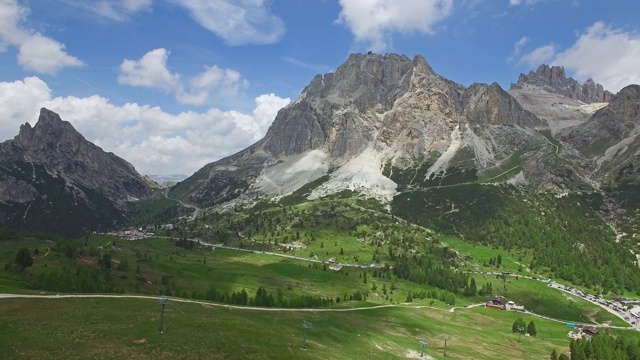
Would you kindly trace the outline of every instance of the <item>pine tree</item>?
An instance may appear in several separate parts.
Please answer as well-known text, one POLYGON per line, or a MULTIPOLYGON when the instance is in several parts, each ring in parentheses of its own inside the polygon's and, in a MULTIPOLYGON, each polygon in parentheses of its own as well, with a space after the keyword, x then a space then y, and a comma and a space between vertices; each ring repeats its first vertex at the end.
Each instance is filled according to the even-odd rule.
POLYGON ((537 333, 535 325, 533 321, 534 320, 530 321, 527 327, 527 333, 531 336, 537 336, 537 333))
POLYGON ((558 360, 558 355, 556 349, 553 349, 550 356, 550 360, 558 360))
POLYGON ((476 296, 477 292, 477 286, 476 282, 474 278, 471 278, 470 283, 470 289, 471 296, 476 296))
POLYGON ((521 331, 518 329, 520 328, 526 329, 526 324, 524 320, 520 317, 518 317, 514 322, 512 325, 512 332, 517 332, 521 331))
POLYGON ((33 259, 30 252, 27 248, 20 248, 16 254, 15 261, 15 267, 18 271, 22 271, 28 267, 32 266, 33 264, 33 259))

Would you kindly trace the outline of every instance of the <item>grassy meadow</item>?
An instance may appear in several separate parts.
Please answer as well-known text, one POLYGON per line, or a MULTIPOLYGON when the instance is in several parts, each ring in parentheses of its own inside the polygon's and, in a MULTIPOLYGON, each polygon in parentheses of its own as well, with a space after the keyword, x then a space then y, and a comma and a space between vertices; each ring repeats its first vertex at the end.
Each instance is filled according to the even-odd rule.
MULTIPOLYGON (((524 316, 525 321, 533 320, 538 330, 538 337, 522 337, 522 343, 518 343, 518 334, 511 333, 511 325, 519 314, 481 308, 461 309, 451 312, 445 309, 398 307, 342 312, 263 311, 230 309, 216 306, 171 301, 166 308, 164 320, 165 333, 157 333, 160 307, 155 300, 145 299, 0 299, 0 358, 23 359, 47 358, 84 359, 240 359, 247 358, 272 359, 296 358, 303 359, 386 359, 419 358, 419 339, 427 340, 425 354, 438 359, 443 359, 444 345, 442 334, 449 334, 448 359, 546 359, 553 348, 567 352, 568 345, 567 328, 561 324, 524 316), (302 324, 303 319, 314 325, 307 333, 308 350, 300 349, 304 336, 302 324)), ((627 332, 625 336, 637 336, 636 332, 627 332)))
MULTIPOLYGON (((179 247, 171 240, 162 238, 128 241, 97 234, 74 241, 78 251, 72 259, 64 248, 51 241, 32 239, 0 242, 0 266, 12 263, 19 248, 28 247, 34 254, 34 264, 21 273, 11 270, 0 270, 0 293, 57 294, 32 286, 42 273, 85 270, 101 273, 99 259, 108 253, 112 260, 109 276, 119 293, 158 296, 168 288, 174 290, 165 314, 166 333, 159 334, 157 330, 160 307, 155 299, 111 298, 0 299, 0 358, 15 359, 51 358, 78 359, 242 359, 246 358, 275 359, 386 359, 419 358, 419 339, 427 340, 425 354, 437 359, 443 359, 444 347, 443 334, 449 334, 448 359, 546 359, 552 348, 567 351, 569 340, 564 324, 517 313, 465 306, 484 302, 489 296, 457 297, 455 308, 437 299, 416 299, 406 303, 409 292, 434 290, 431 286, 392 277, 374 277, 374 269, 345 267, 336 272, 321 264, 248 251, 202 248, 187 249, 179 247), (272 293, 281 292, 285 298, 301 295, 343 299, 338 303, 317 310, 232 308, 213 302, 183 302, 212 287, 229 293, 244 289, 252 296, 260 286, 272 293), (512 323, 519 316, 536 324, 538 337, 519 337, 510 331, 512 323), (308 350, 301 349, 304 319, 315 327, 307 332, 308 350), (366 301, 350 301, 347 297, 355 291, 366 293, 366 301)), ((613 325, 623 325, 621 321, 582 299, 548 288, 544 282, 527 279, 503 278, 493 275, 471 274, 479 287, 490 281, 496 294, 503 294, 538 314, 573 322, 613 321, 613 325)), ((305 257, 336 257, 339 262, 369 263, 375 247, 368 242, 357 242, 355 234, 374 233, 370 228, 358 227, 349 238, 338 230, 314 233, 315 239, 305 248, 285 253, 305 257)), ((442 242, 464 254, 468 264, 462 270, 494 271, 495 267, 481 265, 486 259, 502 255, 501 270, 517 272, 519 265, 516 259, 527 254, 509 253, 481 245, 469 245, 456 238, 433 235, 435 241, 442 242)), ((627 336, 639 336, 636 332, 620 330, 627 336)))

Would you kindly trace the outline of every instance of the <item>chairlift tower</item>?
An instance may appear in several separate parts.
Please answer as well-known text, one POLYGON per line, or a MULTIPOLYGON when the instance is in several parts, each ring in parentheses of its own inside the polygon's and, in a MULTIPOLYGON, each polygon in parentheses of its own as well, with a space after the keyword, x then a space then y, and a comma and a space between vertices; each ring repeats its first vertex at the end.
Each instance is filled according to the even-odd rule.
POLYGON ((443 334, 441 337, 445 342, 444 353, 444 357, 447 357, 447 341, 451 339, 451 336, 447 334, 443 334))
POLYGON ((302 346, 301 348, 303 349, 307 349, 307 341, 306 343, 307 335, 307 329, 313 329, 313 324, 305 320, 303 320, 304 336, 302 346))
POLYGON ((163 320, 165 307, 169 302, 168 298, 166 296, 162 296, 158 301, 158 302, 161 306, 161 310, 157 332, 162 333, 164 332, 163 320))
POLYGON ((519 335, 519 337, 518 342, 521 343, 522 343, 521 337, 522 337, 523 330, 526 328, 523 327, 518 327, 519 335))
POLYGON ((426 340, 422 339, 418 341, 421 346, 421 352, 420 357, 423 357, 424 353, 424 349, 427 344, 426 340))

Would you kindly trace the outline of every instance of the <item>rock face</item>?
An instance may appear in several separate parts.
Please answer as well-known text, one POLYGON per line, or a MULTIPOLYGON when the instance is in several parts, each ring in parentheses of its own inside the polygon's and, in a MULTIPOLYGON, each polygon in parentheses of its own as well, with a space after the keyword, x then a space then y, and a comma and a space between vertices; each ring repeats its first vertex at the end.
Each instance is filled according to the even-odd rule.
POLYGON ((616 176, 621 169, 630 165, 636 168, 640 167, 640 85, 630 85, 620 90, 613 98, 609 105, 597 111, 587 122, 580 126, 565 129, 558 134, 559 139, 570 145, 588 159, 588 168, 592 173, 594 179, 599 181, 608 180, 616 176))
POLYGON ((445 176, 451 167, 475 168, 479 172, 499 164, 516 151, 543 146, 546 142, 533 128, 547 126, 547 122, 522 108, 517 101, 497 85, 475 84, 467 88, 437 75, 421 55, 410 59, 403 55, 354 54, 333 73, 316 76, 296 100, 280 111, 264 138, 244 151, 206 166, 191 177, 173 188, 174 195, 204 206, 216 206, 239 197, 287 195, 306 184, 328 175, 328 179, 309 196, 321 196, 345 190, 359 191, 369 195, 388 199, 395 194, 397 185, 383 170, 393 168, 427 167, 425 178, 445 176))
POLYGON ((111 153, 107 153, 97 146, 89 142, 67 122, 61 120, 58 114, 43 108, 37 123, 33 128, 27 123, 21 126, 19 134, 13 139, 0 144, 0 223, 16 226, 30 227, 67 234, 74 234, 84 230, 93 230, 99 227, 108 227, 125 218, 127 202, 133 199, 145 198, 151 195, 151 189, 131 164, 111 153))
POLYGON ((534 115, 534 114, 523 109, 513 97, 508 95, 496 82, 490 85, 476 83, 470 86, 464 93, 463 103, 465 104, 464 115, 471 123, 488 125, 507 124, 516 124, 531 127, 547 125, 534 115))
POLYGON ((609 102, 613 94, 603 89, 602 85, 595 83, 592 79, 588 79, 583 85, 579 84, 576 80, 566 77, 564 68, 560 66, 551 66, 543 64, 539 66, 536 72, 531 71, 528 75, 520 74, 517 84, 511 86, 515 87, 527 84, 544 88, 550 92, 555 92, 570 98, 578 100, 585 103, 604 102, 609 102))

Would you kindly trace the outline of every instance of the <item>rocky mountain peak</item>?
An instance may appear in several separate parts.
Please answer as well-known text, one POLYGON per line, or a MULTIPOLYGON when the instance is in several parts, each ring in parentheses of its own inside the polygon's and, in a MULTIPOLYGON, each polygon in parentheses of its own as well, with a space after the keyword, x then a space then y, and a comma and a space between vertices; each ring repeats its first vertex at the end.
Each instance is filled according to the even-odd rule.
POLYGON ((338 68, 333 76, 324 79, 324 87, 327 91, 322 95, 334 96, 334 98, 344 99, 347 104, 352 104, 361 110, 377 105, 381 106, 386 109, 390 108, 397 97, 406 91, 411 73, 414 66, 412 61, 404 55, 390 54, 381 55, 372 53, 366 54, 352 54, 346 62, 338 68))
POLYGON ((531 85, 543 88, 548 91, 560 94, 586 103, 603 102, 609 102, 612 96, 611 92, 605 90, 601 84, 595 83, 592 79, 588 79, 583 85, 579 84, 575 79, 566 77, 564 67, 560 66, 551 66, 543 64, 537 68, 536 72, 530 71, 528 75, 520 74, 517 84, 512 84, 512 88, 517 87, 522 87, 527 85, 531 85))
POLYGON ((368 53, 351 55, 335 72, 316 76, 298 98, 279 112, 264 138, 244 151, 206 166, 191 177, 177 185, 175 189, 185 189, 186 199, 203 205, 220 204, 248 194, 284 195, 324 176, 331 178, 311 196, 319 196, 344 190, 357 190, 375 197, 389 199, 396 191, 396 184, 382 170, 391 166, 403 169, 419 164, 424 167, 422 177, 444 176, 451 167, 463 172, 477 166, 495 166, 512 154, 506 149, 520 149, 540 145, 544 140, 531 128, 547 124, 524 109, 497 84, 475 84, 468 89, 435 73, 424 57, 417 55, 411 59, 405 55, 368 53))
POLYGON ((23 149, 38 150, 49 150, 55 147, 59 147, 63 141, 66 145, 71 145, 75 148, 84 141, 86 141, 84 137, 74 129, 70 123, 62 120, 58 114, 42 107, 37 124, 32 128, 29 123, 22 125, 19 133, 14 139, 15 145, 23 149))
POLYGON ((59 115, 43 107, 35 127, 27 123, 21 126, 19 134, 12 140, 0 143, 0 223, 21 224, 34 217, 33 226, 65 232, 74 233, 85 227, 110 225, 114 219, 123 219, 127 211, 127 202, 133 199, 150 197, 152 190, 131 164, 111 153, 106 153, 99 147, 88 141, 68 122, 61 119, 59 115))

